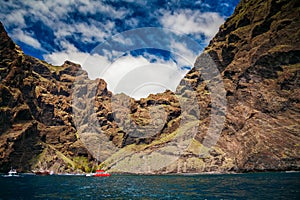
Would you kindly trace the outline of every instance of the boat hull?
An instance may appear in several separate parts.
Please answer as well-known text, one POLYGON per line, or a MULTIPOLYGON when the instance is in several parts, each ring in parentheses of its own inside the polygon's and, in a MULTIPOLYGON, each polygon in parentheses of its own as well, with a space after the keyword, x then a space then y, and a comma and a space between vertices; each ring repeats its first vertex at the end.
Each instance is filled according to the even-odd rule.
POLYGON ((92 176, 97 177, 107 177, 112 176, 110 174, 106 173, 104 174, 95 174, 92 176))
POLYGON ((50 172, 48 171, 38 171, 34 173, 37 175, 42 176, 46 176, 50 175, 50 172))
POLYGON ((107 177, 111 176, 111 175, 103 170, 96 170, 96 172, 94 173, 87 174, 85 175, 90 177, 92 176, 93 177, 107 177))

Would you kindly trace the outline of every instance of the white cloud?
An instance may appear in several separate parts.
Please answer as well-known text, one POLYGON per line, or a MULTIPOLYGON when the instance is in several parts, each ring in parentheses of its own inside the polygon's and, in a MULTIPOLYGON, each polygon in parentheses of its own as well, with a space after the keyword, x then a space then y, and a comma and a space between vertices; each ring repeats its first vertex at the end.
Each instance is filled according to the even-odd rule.
POLYGON ((68 53, 73 52, 79 52, 79 50, 72 44, 66 40, 61 40, 60 44, 62 49, 66 52, 68 53))
POLYGON ((125 24, 130 27, 137 27, 138 26, 139 20, 135 18, 132 18, 125 20, 125 24))
POLYGON ((222 6, 230 7, 231 6, 227 3, 221 3, 222 6))
POLYGON ((19 41, 20 41, 26 44, 35 48, 35 49, 39 49, 42 50, 41 45, 38 40, 37 40, 30 35, 29 33, 25 32, 20 29, 15 29, 12 34, 12 37, 19 41))
POLYGON ((119 51, 110 49, 100 49, 103 51, 103 55, 108 58, 108 60, 112 61, 116 59, 117 58, 122 57, 120 56, 124 55, 124 52, 119 51))
POLYGON ((55 53, 48 54, 44 56, 46 61, 51 64, 59 66, 61 65, 67 60, 80 64, 84 70, 88 71, 89 78, 94 79, 98 78, 101 76, 103 68, 111 63, 104 57, 100 55, 96 54, 92 54, 80 52, 53 52, 55 53))
POLYGON ((107 57, 96 54, 91 55, 88 53, 83 53, 78 51, 74 51, 73 47, 66 44, 71 50, 69 51, 57 52, 49 54, 45 56, 46 61, 54 65, 62 65, 66 59, 76 63, 81 64, 82 68, 88 72, 90 78, 94 79, 97 78, 102 78, 108 83, 108 89, 114 93, 124 93, 134 98, 138 99, 146 97, 150 94, 153 94, 163 92, 167 89, 175 91, 180 81, 185 76, 186 71, 180 70, 175 62, 171 60, 170 61, 166 61, 154 55, 145 55, 148 59, 143 56, 133 57, 135 56, 128 55, 121 57, 112 63, 107 58, 107 57), (153 58, 157 59, 155 63, 150 63, 149 58, 153 58))
MULTIPOLYGON (((80 22, 82 23, 78 23, 64 26, 56 31, 55 34, 60 40, 62 36, 63 37, 70 36, 75 33, 79 33, 81 34, 80 39, 81 41, 79 42, 90 42, 88 43, 100 41, 104 40, 104 38, 108 36, 108 33, 104 30, 106 29, 101 29, 92 24, 90 25, 89 25, 86 23, 80 22)), ((111 29, 113 26, 110 22, 108 27, 107 25, 107 30, 111 30, 111 29)))
MULTIPOLYGON (((70 37, 80 40, 77 44, 103 42, 109 37, 116 34, 116 28, 115 19, 122 19, 126 16, 131 16, 133 10, 122 8, 115 8, 100 1, 82 0, 72 0, 60 1, 57 0, 53 1, 21 1, 17 3, 3 3, 6 13, 0 11, 0 18, 6 20, 4 23, 11 27, 13 31, 13 38, 32 46, 33 48, 42 49, 41 43, 36 39, 30 33, 25 31, 28 26, 25 21, 25 17, 29 17, 32 23, 41 22, 48 26, 53 32, 55 38, 50 38, 55 44, 61 47, 61 50, 44 55, 45 60, 55 65, 62 65, 66 59, 82 65, 83 69, 87 70, 90 78, 103 77, 108 83, 108 88, 114 92, 124 92, 136 98, 144 97, 151 93, 163 92, 166 89, 175 90, 181 78, 185 75, 186 71, 180 69, 180 67, 193 64, 198 52, 194 52, 185 45, 174 40, 169 44, 176 61, 166 61, 155 55, 147 55, 136 57, 129 55, 120 57, 125 52, 120 52, 114 49, 103 49, 93 54, 81 52, 71 43, 65 38, 70 37), (82 17, 92 14, 97 14, 107 16, 109 20, 106 21, 89 18, 85 18, 84 22, 78 22, 70 18, 71 14, 75 11, 79 11, 78 15, 82 17), (109 62, 115 58, 119 58, 113 63, 109 62), (149 63, 151 59, 157 61, 153 63, 149 63)), ((224 20, 219 14, 208 12, 204 13, 188 9, 180 9, 173 12, 167 10, 163 10, 159 13, 150 13, 151 17, 162 16, 160 22, 165 28, 169 28, 187 34, 199 35, 201 33, 210 39, 217 31, 219 26, 224 20)), ((115 37, 113 41, 129 47, 132 43, 131 38, 123 37, 115 37)), ((141 19, 137 18, 129 18, 122 22, 131 27, 137 26, 141 19)))
POLYGON ((116 8, 98 1, 74 0, 70 0, 62 1, 57 0, 53 1, 35 1, 5 2, 2 4, 2 8, 0 8, 0 18, 5 25, 17 33, 11 35, 14 40, 25 39, 25 43, 30 45, 35 48, 42 48, 40 42, 36 39, 32 38, 30 34, 24 30, 30 25, 26 23, 25 18, 30 18, 31 23, 41 22, 48 26, 54 32, 54 38, 50 38, 57 45, 61 45, 67 36, 73 37, 78 36, 80 37, 74 38, 80 40, 79 42, 94 43, 102 42, 108 37, 116 32, 115 27, 114 19, 121 19, 131 11, 126 10, 123 8, 116 8), (76 12, 83 12, 78 15, 83 15, 89 13, 102 14, 111 18, 111 20, 102 21, 98 21, 92 18, 88 18, 83 22, 77 22, 73 20, 62 20, 65 19, 71 19, 70 14, 76 12))
POLYGON ((65 48, 65 51, 59 52, 55 52, 45 55, 44 56, 45 60, 50 63, 54 65, 60 66, 61 65, 67 60, 80 64, 84 70, 88 71, 89 78, 94 79, 101 77, 102 72, 110 63, 106 57, 95 53, 96 54, 92 54, 81 52, 79 52, 74 45, 71 44, 67 42, 64 42, 63 44, 65 48))
POLYGON ((5 18, 7 25, 12 24, 18 27, 26 27, 26 25, 25 21, 24 16, 26 13, 24 10, 20 10, 20 12, 15 12, 8 14, 5 18))
POLYGON ((114 35, 112 38, 112 39, 114 42, 118 42, 121 45, 127 46, 131 46, 134 45, 133 40, 132 42, 132 38, 128 37, 126 37, 127 35, 125 34, 124 36, 124 33, 119 33, 121 34, 114 35))
POLYGON ((171 60, 170 61, 166 61, 154 55, 145 55, 148 59, 143 56, 134 57, 130 55, 127 55, 120 58, 109 66, 103 72, 101 76, 108 84, 108 89, 116 93, 124 93, 134 98, 139 99, 143 97, 147 97, 151 93, 153 94, 163 92, 167 89, 174 91, 185 74, 182 70, 180 70, 175 62, 171 60), (153 57, 157 58, 155 63, 150 63, 149 58, 155 58, 153 57))
POLYGON ((126 8, 121 8, 117 9, 109 5, 107 5, 100 1, 81 0, 81 1, 75 3, 77 4, 76 6, 78 9, 78 11, 84 14, 91 14, 104 13, 109 16, 116 19, 121 19, 131 11, 124 9, 126 8))
POLYGON ((219 15, 218 13, 212 12, 203 12, 203 13, 197 10, 185 9, 179 9, 181 10, 177 10, 172 13, 169 11, 160 11, 164 14, 160 20, 161 24, 166 28, 168 28, 187 34, 203 34, 206 36, 207 40, 211 39, 216 33, 218 30, 220 25, 224 23, 224 18, 219 15))
MULTIPOLYGON (((195 62, 196 57, 198 56, 200 52, 193 52, 192 50, 188 48, 186 44, 184 43, 173 40, 170 45, 171 49, 172 49, 172 53, 176 56, 176 60, 179 66, 193 66, 193 65, 195 62)), ((200 49, 198 50, 200 51, 200 49)))

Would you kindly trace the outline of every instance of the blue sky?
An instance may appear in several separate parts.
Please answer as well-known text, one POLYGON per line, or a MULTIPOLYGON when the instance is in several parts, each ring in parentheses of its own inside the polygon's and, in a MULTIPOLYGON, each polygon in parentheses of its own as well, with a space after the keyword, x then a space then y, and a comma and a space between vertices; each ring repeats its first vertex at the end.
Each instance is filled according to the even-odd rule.
MULTIPOLYGON (((109 89, 115 92, 124 92, 136 98, 144 97, 151 92, 160 92, 166 89, 176 89, 176 85, 184 75, 192 66, 195 59, 216 33, 219 27, 233 12, 239 0, 209 0, 187 1, 173 0, 169 1, 155 0, 150 1, 118 0, 96 1, 89 0, 39 1, 24 0, 26 1, 0 1, 0 19, 11 37, 22 49, 25 53, 46 61, 55 65, 60 65, 67 59, 81 64, 88 72, 91 78, 101 77, 107 81, 109 89), (137 88, 129 88, 119 87, 121 80, 128 80, 135 79, 140 76, 139 84, 143 81, 156 84, 151 88, 149 83, 144 89, 137 92, 137 88), (163 83, 161 79, 167 79, 163 83), (151 69, 154 71, 151 76, 151 69), (136 94, 132 93, 135 89, 136 94)), ((133 81, 130 85, 137 85, 133 81)))

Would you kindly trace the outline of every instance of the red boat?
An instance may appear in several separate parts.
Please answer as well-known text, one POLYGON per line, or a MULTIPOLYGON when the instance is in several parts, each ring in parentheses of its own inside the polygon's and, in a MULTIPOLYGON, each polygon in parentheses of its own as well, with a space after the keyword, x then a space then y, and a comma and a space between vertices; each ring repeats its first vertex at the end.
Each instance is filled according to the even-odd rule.
POLYGON ((49 170, 40 170, 38 171, 34 171, 35 174, 41 176, 47 176, 51 174, 49 170))
POLYGON ((111 175, 109 173, 104 171, 105 170, 96 170, 96 173, 93 173, 92 176, 97 177, 107 177, 111 175))

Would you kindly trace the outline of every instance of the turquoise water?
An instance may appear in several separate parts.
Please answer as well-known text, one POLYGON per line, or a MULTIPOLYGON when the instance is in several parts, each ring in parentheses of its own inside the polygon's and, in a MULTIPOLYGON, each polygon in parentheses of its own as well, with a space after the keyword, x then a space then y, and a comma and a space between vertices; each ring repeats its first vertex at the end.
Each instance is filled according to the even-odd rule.
POLYGON ((0 177, 0 199, 186 199, 184 200, 193 199, 300 199, 300 172, 293 173, 254 173, 244 174, 210 175, 165 175, 161 176, 155 175, 151 176, 141 175, 113 175, 110 177, 94 177, 72 176, 48 176, 44 177, 38 176, 9 177, 0 177))

